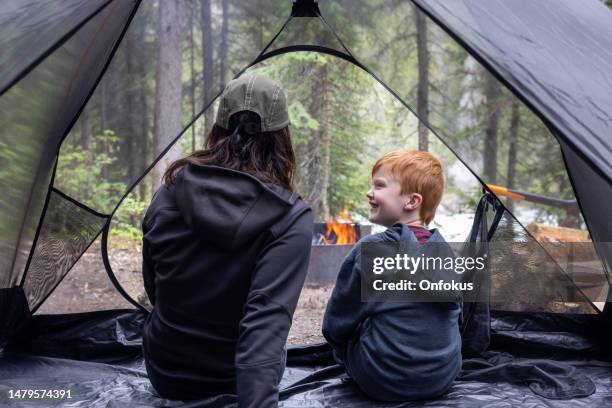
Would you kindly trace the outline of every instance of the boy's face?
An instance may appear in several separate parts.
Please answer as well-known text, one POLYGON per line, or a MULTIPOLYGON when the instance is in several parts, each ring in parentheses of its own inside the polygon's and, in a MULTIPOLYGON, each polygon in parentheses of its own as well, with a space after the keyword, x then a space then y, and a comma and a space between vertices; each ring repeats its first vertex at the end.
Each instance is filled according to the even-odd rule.
POLYGON ((401 194, 401 185, 392 175, 388 173, 381 167, 374 175, 372 179, 372 186, 366 194, 370 205, 370 212, 369 221, 386 227, 390 227, 396 223, 407 221, 416 210, 417 218, 420 204, 420 200, 414 201, 411 195, 401 194))

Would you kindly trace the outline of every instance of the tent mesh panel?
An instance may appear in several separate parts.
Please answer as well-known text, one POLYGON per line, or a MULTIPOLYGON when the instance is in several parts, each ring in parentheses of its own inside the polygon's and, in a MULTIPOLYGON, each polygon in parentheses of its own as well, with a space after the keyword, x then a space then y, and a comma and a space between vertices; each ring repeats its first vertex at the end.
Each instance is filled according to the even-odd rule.
MULTIPOLYGON (((489 253, 491 265, 491 308, 518 311, 532 311, 593 313, 594 309, 590 305, 587 299, 558 263, 551 256, 549 248, 540 245, 528 233, 505 209, 490 243, 489 253)), ((601 279, 602 286, 605 279, 601 279)))
POLYGON ((0 15, 0 47, 3 51, 0 55, 0 92, 6 89, 14 81, 27 70, 28 66, 43 56, 60 39, 71 31, 88 18, 99 8, 105 5, 109 0, 91 0, 85 2, 81 0, 63 0, 60 8, 55 0, 3 0, 0 15))
POLYGON ((50 200, 46 215, 25 281, 24 288, 31 311, 36 308, 63 278, 72 266, 100 232, 107 218, 91 212, 86 209, 75 204, 54 191, 50 200))

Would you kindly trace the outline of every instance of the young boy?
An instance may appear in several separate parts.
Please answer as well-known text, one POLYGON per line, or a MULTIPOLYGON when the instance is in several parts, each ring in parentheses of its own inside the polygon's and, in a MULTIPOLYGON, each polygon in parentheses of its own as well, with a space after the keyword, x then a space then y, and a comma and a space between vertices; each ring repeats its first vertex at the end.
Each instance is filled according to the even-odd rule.
POLYGON ((438 230, 426 227, 433 218, 443 193, 445 181, 441 164, 437 158, 428 152, 412 150, 398 150, 386 154, 377 161, 372 170, 372 188, 366 193, 370 206, 370 221, 388 227, 386 231, 368 236, 358 242, 342 264, 335 287, 326 308, 322 330, 324 336, 333 348, 335 360, 344 365, 347 372, 363 392, 373 399, 389 401, 400 401, 433 398, 442 394, 450 388, 461 367, 461 341, 459 329, 461 306, 459 302, 419 302, 413 301, 361 302, 361 262, 360 245, 364 242, 395 242, 400 241, 445 243, 444 239, 438 230))

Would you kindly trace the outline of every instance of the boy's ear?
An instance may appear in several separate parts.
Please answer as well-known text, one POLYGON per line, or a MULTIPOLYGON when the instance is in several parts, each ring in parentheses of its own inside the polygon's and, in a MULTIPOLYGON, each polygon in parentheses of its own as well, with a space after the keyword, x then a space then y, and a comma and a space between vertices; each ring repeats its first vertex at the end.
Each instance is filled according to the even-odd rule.
POLYGON ((421 206, 423 200, 422 196, 418 193, 412 193, 409 195, 409 199, 404 205, 404 210, 411 211, 417 209, 421 206))

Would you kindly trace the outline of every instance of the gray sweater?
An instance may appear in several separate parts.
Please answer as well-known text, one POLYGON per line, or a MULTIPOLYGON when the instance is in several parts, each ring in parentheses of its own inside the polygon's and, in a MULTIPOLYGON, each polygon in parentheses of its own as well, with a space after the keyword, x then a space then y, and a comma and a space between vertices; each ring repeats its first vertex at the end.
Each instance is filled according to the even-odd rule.
MULTIPOLYGON (((398 223, 381 233, 368 236, 358 242, 343 262, 333 292, 327 305, 322 328, 323 334, 332 347, 337 361, 343 363, 350 375, 364 392, 374 399, 397 401, 433 398, 447 391, 461 368, 461 340, 459 328, 461 302, 413 302, 407 301, 361 302, 361 258, 360 247, 363 242, 395 242, 399 241, 418 242, 413 233, 405 224, 398 223)), ((438 230, 434 229, 428 242, 446 242, 438 230)))

